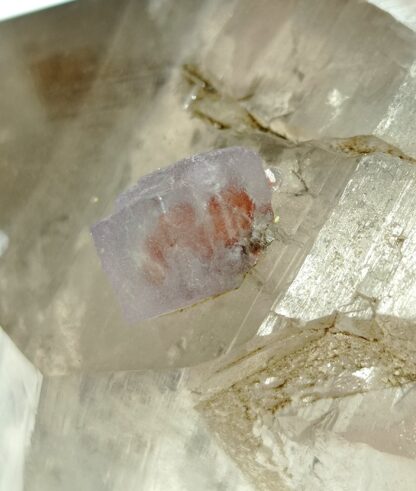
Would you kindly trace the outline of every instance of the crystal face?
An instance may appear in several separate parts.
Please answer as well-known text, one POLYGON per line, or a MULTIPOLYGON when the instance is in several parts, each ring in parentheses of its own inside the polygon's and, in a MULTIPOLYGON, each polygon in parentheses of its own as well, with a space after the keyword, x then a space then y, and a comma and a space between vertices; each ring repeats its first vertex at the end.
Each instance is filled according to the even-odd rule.
MULTIPOLYGON (((0 294, 0 323, 20 350, 44 375, 34 434, 25 467, 25 491, 303 491, 413 491, 416 487, 416 300, 416 83, 414 3, 409 0, 346 0, 178 1, 87 0, 0 25, 0 294), (134 208, 169 169, 157 170, 186 156, 234 145, 249 148, 260 154, 268 175, 275 218, 272 243, 247 272, 239 288, 127 328, 92 241, 89 227, 110 212, 118 216, 134 208), (188 385, 195 374, 204 382, 188 385)), ((158 249, 169 235, 173 246, 193 253, 197 265, 209 250, 191 210, 183 205, 156 216, 146 229, 150 244, 142 249, 154 281, 173 271, 165 250, 158 249), (194 250, 186 240, 190 231, 198 246, 194 250)), ((198 190, 193 207, 206 205, 203 224, 215 231, 221 248, 230 249, 247 239, 245 226, 221 228, 237 197, 249 219, 254 209, 229 183, 202 201, 198 190)), ((4 356, 6 378, 18 375, 4 356)), ((23 440, 12 439, 13 448, 22 458, 23 440)), ((18 402, 12 410, 14 429, 20 421, 18 402)), ((21 484, 15 479, 6 489, 12 491, 21 484)))
POLYGON ((275 334, 258 338, 232 353, 194 372, 200 411, 257 490, 265 491, 290 490, 355 490, 388 491, 398 484, 401 491, 413 490, 416 479, 415 457, 416 421, 413 407, 415 399, 415 362, 416 344, 407 342, 393 344, 388 331, 393 328, 411 330, 412 324, 405 324, 397 319, 380 316, 365 322, 338 314, 308 322, 301 322, 278 316, 274 319, 275 334), (345 460, 351 461, 347 470, 345 460))
POLYGON ((246 272, 254 265, 260 252, 268 243, 267 230, 273 219, 270 188, 263 170, 261 158, 251 150, 235 147, 215 151, 187 158, 169 167, 144 177, 132 188, 121 195, 116 202, 116 213, 93 226, 92 232, 98 253, 120 301, 126 318, 131 322, 142 320, 186 306, 206 297, 216 295, 239 286, 246 272))
POLYGON ((38 370, 26 359, 0 327, 0 491, 23 491, 25 455, 31 443, 31 437, 34 426, 42 381, 42 377, 38 370))

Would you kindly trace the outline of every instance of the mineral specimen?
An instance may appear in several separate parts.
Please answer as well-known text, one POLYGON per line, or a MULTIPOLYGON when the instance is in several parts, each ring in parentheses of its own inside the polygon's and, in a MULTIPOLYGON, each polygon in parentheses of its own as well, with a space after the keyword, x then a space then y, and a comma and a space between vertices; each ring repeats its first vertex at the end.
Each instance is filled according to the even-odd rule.
MULTIPOLYGON (((275 0, 222 2, 112 0, 104 2, 75 2, 66 10, 0 24, 0 106, 3 117, 0 122, 0 227, 10 238, 9 248, 0 258, 0 323, 45 376, 30 454, 25 466, 26 491, 128 491, 221 491, 266 490, 343 491, 413 491, 416 487, 416 367, 416 172, 415 35, 411 13, 411 0, 371 0, 401 21, 367 2, 354 0, 275 0), (238 289, 167 316, 159 316, 137 329, 125 329, 109 284, 104 280, 88 228, 100 218, 128 178, 133 182, 169 162, 210 149, 236 145, 256 149, 269 168, 277 167, 282 176, 281 187, 272 194, 273 209, 280 211, 274 240, 238 289), (200 416, 191 405, 187 376, 196 370, 206 384, 197 385, 200 416), (53 67, 62 59, 65 81, 53 67), (39 85, 39 66, 50 68, 39 85), (162 368, 187 366, 185 370, 163 372, 162 368), (243 345, 258 331, 251 347, 243 345)), ((147 178, 117 201, 116 217, 134 213, 150 182, 147 178)), ((0 451, 0 480, 11 468, 9 456, 23 448, 21 438, 3 439, 10 426, 0 425, 0 439, 16 445, 0 451)), ((141 252, 158 273, 179 273, 176 264, 167 269, 149 256, 144 237, 141 252)), ((165 225, 156 212, 144 235, 165 236, 165 225)), ((203 223, 211 219, 208 194, 203 223)), ((143 281, 143 292, 158 288, 143 281)), ((185 233, 176 238, 183 250, 185 233)), ((199 190, 195 195, 199 206, 203 203, 199 190)), ((113 246, 114 257, 124 253, 113 246)))
POLYGON ((129 322, 142 320, 186 306, 206 297, 222 293, 239 286, 245 273, 254 265, 260 252, 270 240, 267 230, 273 219, 271 204, 271 191, 263 170, 261 158, 254 152, 245 148, 233 147, 210 152, 185 159, 166 169, 160 170, 142 178, 135 186, 121 195, 117 201, 115 214, 94 225, 92 231, 94 240, 104 268, 108 274, 129 322))

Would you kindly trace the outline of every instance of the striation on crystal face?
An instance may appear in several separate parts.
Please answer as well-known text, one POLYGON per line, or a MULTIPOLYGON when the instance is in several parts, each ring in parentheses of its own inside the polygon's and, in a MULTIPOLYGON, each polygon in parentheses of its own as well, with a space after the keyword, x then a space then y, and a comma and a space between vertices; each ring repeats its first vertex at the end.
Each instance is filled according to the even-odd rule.
POLYGON ((416 171, 413 160, 407 160, 394 149, 368 139, 340 141, 321 142, 329 148, 339 147, 357 154, 356 166, 326 223, 319 232, 313 246, 288 289, 279 299, 259 330, 260 339, 202 369, 203 381, 197 390, 204 395, 199 407, 230 453, 259 489, 271 491, 284 489, 377 491, 395 488, 404 491, 415 489, 416 421, 412 408, 416 376, 415 272, 413 261, 416 244, 414 221, 416 171), (344 461, 349 460, 349 468, 345 470, 344 461))
MULTIPOLYGON (((129 370, 112 372, 82 373, 61 377, 45 377, 31 450, 27 463, 26 491, 171 491, 254 491, 237 467, 225 454, 202 423, 200 416, 193 408, 193 401, 185 385, 186 375, 182 370, 142 371, 129 370)), ((16 491, 9 488, 0 491, 16 491)))
POLYGON ((271 190, 264 173, 261 159, 254 151, 239 147, 218 150, 187 158, 167 168, 143 177, 136 185, 121 195, 116 202, 115 213, 92 227, 92 234, 104 268, 108 275, 117 294, 126 318, 131 323, 184 307, 206 297, 216 295, 240 286, 246 272, 255 264, 259 254, 272 239, 267 229, 273 221, 273 213, 271 205, 271 190))
POLYGON ((357 166, 331 215, 322 229, 292 284, 275 307, 276 312, 283 315, 308 320, 329 314, 336 310, 353 313, 358 316, 367 317, 377 313, 403 318, 414 319, 416 314, 415 306, 416 294, 415 282, 416 272, 414 262, 416 248, 415 219, 416 168, 413 162, 387 154, 378 152, 359 157, 357 166))

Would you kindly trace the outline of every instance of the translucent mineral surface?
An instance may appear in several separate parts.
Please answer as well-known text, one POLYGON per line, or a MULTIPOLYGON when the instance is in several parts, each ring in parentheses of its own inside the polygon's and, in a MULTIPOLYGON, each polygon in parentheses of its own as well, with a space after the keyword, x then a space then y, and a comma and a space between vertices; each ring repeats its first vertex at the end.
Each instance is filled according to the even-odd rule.
POLYGON ((396 486, 401 490, 412 490, 416 481, 416 419, 413 408, 415 396, 416 342, 392 345, 388 327, 414 329, 414 324, 403 324, 397 319, 378 317, 365 323, 342 316, 333 316, 305 323, 281 317, 275 319, 276 334, 263 337, 197 372, 197 392, 201 398, 199 408, 212 429, 216 431, 228 450, 257 489, 266 491, 283 490, 388 490, 396 486))
POLYGON ((216 295, 239 286, 246 272, 254 265, 259 254, 269 244, 268 227, 273 221, 273 213, 271 205, 271 190, 266 178, 260 157, 252 151, 244 148, 228 148, 190 157, 162 170, 141 178, 135 187, 121 195, 116 204, 117 212, 97 224, 91 230, 104 268, 108 274, 121 303, 127 319, 131 322, 142 320, 186 306, 208 296, 216 295))
MULTIPOLYGON (((234 462, 230 460, 204 425, 201 417, 193 408, 194 402, 186 386, 186 375, 180 370, 159 372, 122 371, 46 378, 43 386, 36 431, 33 440, 31 456, 27 463, 28 474, 27 489, 42 491, 71 491, 75 489, 85 491, 203 491, 253 491, 234 462)), ((8 488, 3 491, 15 491, 8 488)))
POLYGON ((23 491, 25 462, 26 454, 30 446, 39 399, 42 378, 39 372, 19 351, 4 331, 0 327, 0 491, 23 491))
POLYGON ((416 6, 412 0, 367 0, 371 3, 384 10, 406 26, 411 29, 416 30, 416 6))
MULTIPOLYGON (((308 491, 406 491, 415 489, 416 275, 415 169, 416 139, 414 2, 397 0, 230 0, 146 0, 86 0, 0 24, 0 228, 4 236, 0 265, 0 322, 19 349, 44 375, 37 420, 25 472, 26 491, 143 491, 283 490, 308 491), (128 330, 91 240, 89 227, 110 212, 118 195, 141 178, 187 156, 236 145, 257 152, 272 176, 279 175, 278 192, 271 188, 271 203, 276 216, 275 239, 250 269, 238 288, 183 309, 137 323, 137 328, 128 330)), ((142 191, 135 186, 116 203, 116 214, 132 208, 142 191)), ((157 217, 148 232, 165 235, 157 217)))

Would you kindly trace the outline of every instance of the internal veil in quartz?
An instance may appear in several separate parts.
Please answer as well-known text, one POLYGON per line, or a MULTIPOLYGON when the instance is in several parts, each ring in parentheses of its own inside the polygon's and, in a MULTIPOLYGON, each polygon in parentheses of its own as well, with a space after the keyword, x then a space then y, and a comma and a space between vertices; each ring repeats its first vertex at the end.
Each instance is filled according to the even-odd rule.
POLYGON ((260 157, 254 152, 245 148, 233 147, 210 152, 182 160, 171 166, 143 177, 138 183, 120 196, 116 202, 114 214, 96 224, 92 229, 93 237, 104 268, 108 275, 122 306, 125 316, 129 322, 139 321, 189 305, 203 298, 219 294, 237 287, 241 284, 245 273, 254 265, 260 253, 267 244, 267 229, 273 221, 273 212, 271 206, 271 190, 265 175, 260 157))

